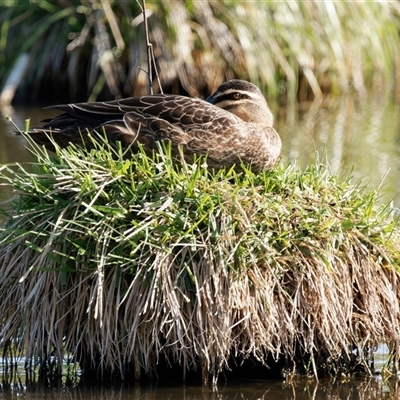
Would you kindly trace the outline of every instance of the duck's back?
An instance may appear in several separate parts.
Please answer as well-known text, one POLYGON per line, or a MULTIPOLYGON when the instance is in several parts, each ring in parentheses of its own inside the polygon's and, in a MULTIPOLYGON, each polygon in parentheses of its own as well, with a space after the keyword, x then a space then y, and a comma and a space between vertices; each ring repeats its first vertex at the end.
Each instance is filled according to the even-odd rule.
POLYGON ((228 167, 241 162, 252 165, 255 170, 263 170, 272 167, 279 157, 281 146, 280 138, 272 126, 273 121, 271 113, 264 98, 258 88, 249 82, 233 80, 225 83, 211 96, 206 100, 176 95, 157 94, 111 101, 57 105, 50 107, 64 112, 47 122, 43 127, 34 129, 29 133, 36 142, 45 145, 49 150, 54 150, 54 141, 63 148, 72 143, 91 149, 93 143, 87 133, 97 134, 101 137, 105 135, 108 142, 113 145, 120 141, 123 147, 137 152, 137 144, 140 143, 151 152, 155 147, 155 143, 160 140, 171 141, 173 150, 177 153, 180 145, 185 156, 189 161, 195 155, 207 155, 209 165, 213 167, 228 167))

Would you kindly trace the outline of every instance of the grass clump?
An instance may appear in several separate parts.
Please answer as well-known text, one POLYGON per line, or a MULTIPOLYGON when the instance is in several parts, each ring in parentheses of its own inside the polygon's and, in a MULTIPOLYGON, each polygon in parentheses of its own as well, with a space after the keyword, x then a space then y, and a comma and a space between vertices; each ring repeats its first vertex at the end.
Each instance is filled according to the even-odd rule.
POLYGON ((357 364, 368 368, 370 351, 380 342, 388 343, 397 364, 400 324, 399 261, 399 231, 392 211, 376 205, 378 194, 331 174, 326 167, 318 163, 302 171, 294 166, 278 165, 274 170, 257 175, 246 169, 209 172, 202 157, 192 165, 171 162, 168 146, 161 146, 153 158, 139 152, 127 160, 119 150, 111 151, 100 146, 88 154, 76 148, 59 149, 55 159, 36 146, 33 151, 36 160, 30 173, 21 165, 1 167, 0 174, 16 191, 16 195, 2 211, 5 220, 0 231, 0 341, 6 352, 16 345, 26 357, 41 360, 42 366, 55 365, 53 373, 59 373, 66 353, 79 363, 84 371, 113 372, 124 377, 131 372, 136 376, 156 370, 159 361, 182 366, 184 373, 197 369, 205 378, 239 366, 243 360, 251 359, 261 366, 284 358, 287 366, 299 367, 304 372, 349 372, 357 364))

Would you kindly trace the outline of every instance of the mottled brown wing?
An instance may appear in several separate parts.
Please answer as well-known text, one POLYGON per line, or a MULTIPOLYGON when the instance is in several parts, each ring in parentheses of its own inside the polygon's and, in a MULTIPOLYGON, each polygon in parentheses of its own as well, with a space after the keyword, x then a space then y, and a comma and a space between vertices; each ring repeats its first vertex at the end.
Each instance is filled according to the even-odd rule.
POLYGON ((104 130, 109 143, 114 144, 119 141, 126 147, 135 148, 136 140, 150 150, 155 148, 155 142, 159 140, 170 140, 174 146, 183 145, 188 153, 206 154, 211 146, 226 147, 231 135, 241 130, 242 121, 233 114, 215 106, 203 100, 174 95, 165 95, 161 94, 104 102, 83 103, 59 105, 51 107, 65 112, 50 120, 41 128, 33 129, 30 133, 32 138, 38 143, 53 151, 54 147, 49 136, 62 147, 66 147, 70 142, 90 149, 93 145, 87 131, 101 134, 104 130))
POLYGON ((105 102, 79 103, 73 104, 57 105, 49 107, 58 109, 66 113, 89 122, 91 126, 97 126, 105 122, 123 117, 127 112, 134 112, 149 116, 157 117, 173 124, 190 125, 200 125, 217 122, 218 119, 224 119, 224 125, 228 126, 232 123, 236 123, 236 116, 209 103, 200 99, 174 95, 157 94, 153 95, 139 97, 135 97, 105 102))
POLYGON ((229 121, 222 121, 222 118, 213 112, 214 108, 210 107, 209 112, 204 115, 209 116, 201 119, 193 112, 189 121, 188 114, 182 107, 174 109, 175 112, 171 118, 171 112, 165 115, 163 110, 158 112, 153 108, 149 111, 161 116, 153 116, 147 113, 143 114, 135 112, 129 112, 124 115, 124 122, 129 131, 133 132, 137 132, 137 141, 144 144, 147 149, 155 149, 155 142, 161 140, 167 140, 171 142, 173 153, 178 154, 178 146, 182 147, 185 156, 200 155, 208 154, 210 162, 211 160, 216 166, 220 160, 220 155, 228 150, 230 154, 229 158, 236 157, 236 151, 231 149, 228 144, 231 140, 231 134, 235 135, 240 131, 240 126, 227 130, 226 126, 234 123, 236 117, 232 114, 233 118, 229 115, 229 121), (217 125, 221 124, 221 130, 215 130, 216 120, 212 117, 217 117, 217 125))
POLYGON ((127 98, 120 100, 116 100, 105 102, 98 102, 80 103, 56 105, 45 107, 49 109, 57 109, 63 111, 68 114, 81 118, 91 118, 99 120, 108 119, 114 119, 118 117, 122 117, 126 112, 135 111, 140 111, 145 108, 152 105, 162 103, 166 97, 180 97, 160 94, 149 96, 127 98))
MULTIPOLYGON (((175 125, 180 125, 183 130, 186 126, 189 130, 196 126, 200 129, 204 129, 211 124, 218 124, 218 120, 223 120, 226 127, 229 128, 232 124, 236 124, 238 119, 235 115, 209 103, 203 100, 195 98, 191 98, 180 96, 167 95, 163 97, 163 101, 158 102, 154 101, 153 96, 144 96, 140 98, 141 105, 147 105, 139 110, 143 115, 156 117, 175 125)), ((120 103, 130 102, 131 99, 121 100, 120 103)))
POLYGON ((191 139, 191 134, 186 133, 179 124, 173 124, 164 119, 146 114, 145 115, 135 112, 129 112, 124 115, 124 121, 126 128, 130 131, 137 133, 137 139, 139 142, 147 144, 154 148, 154 142, 160 140, 167 139, 171 141, 175 144, 185 144, 191 139))

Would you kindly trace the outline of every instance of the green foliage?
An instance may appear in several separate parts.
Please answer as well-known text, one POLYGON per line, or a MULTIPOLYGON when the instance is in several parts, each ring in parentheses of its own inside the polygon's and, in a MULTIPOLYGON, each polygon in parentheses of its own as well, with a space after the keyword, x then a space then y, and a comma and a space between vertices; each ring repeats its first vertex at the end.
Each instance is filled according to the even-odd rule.
MULTIPOLYGON (((89 153, 77 148, 59 149, 55 158, 31 142, 36 160, 30 173, 21 165, 1 167, 0 176, 13 187, 18 195, 2 210, 5 221, 0 230, 0 336, 5 343, 9 340, 23 341, 28 355, 54 354, 61 360, 66 350, 81 362, 85 361, 82 350, 104 370, 121 371, 133 358, 147 374, 154 365, 154 354, 163 354, 173 362, 181 362, 185 371, 203 364, 203 373, 215 375, 226 368, 232 353, 244 358, 252 356, 262 364, 267 353, 278 359, 282 354, 295 363, 302 363, 303 357, 309 356, 315 373, 325 365, 327 357, 340 366, 351 362, 353 346, 370 346, 383 341, 396 348, 400 330, 399 253, 399 231, 396 219, 390 209, 377 206, 377 193, 338 177, 318 162, 302 171, 295 166, 280 164, 273 170, 256 175, 242 165, 238 169, 210 171, 205 158, 199 158, 193 165, 171 158, 169 146, 162 144, 152 158, 141 152, 128 159, 118 150, 109 149, 104 143, 89 153)), ((358 362, 366 362, 360 350, 358 362)))
MULTIPOLYGON (((328 93, 356 91, 363 95, 369 86, 395 89, 393 82, 399 57, 399 5, 395 2, 358 2, 282 1, 241 2, 220 0, 216 1, 169 1, 147 2, 150 33, 162 82, 169 90, 179 83, 192 95, 208 93, 226 79, 234 77, 249 79, 263 87, 267 87, 271 94, 303 99, 328 93)), ((70 100, 87 96, 93 101, 99 94, 117 97, 147 92, 147 79, 141 71, 146 68, 145 43, 139 2, 100 2, 81 0, 66 2, 32 1, 3 3, 0 7, 0 84, 13 69, 20 54, 29 52, 30 62, 25 90, 38 93, 42 81, 51 77, 70 100)), ((47 81, 41 90, 50 88, 47 81)))
MULTIPOLYGON (((79 254, 90 252, 94 245, 105 238, 108 246, 120 243, 130 257, 140 256, 140 246, 158 247, 169 253, 171 248, 186 243, 193 249, 203 246, 205 239, 217 246, 228 246, 222 257, 227 266, 243 269, 251 266, 250 259, 260 261, 257 255, 266 257, 266 262, 286 262, 286 252, 291 255, 296 251, 321 254, 327 253, 327 244, 334 243, 340 248, 345 234, 356 229, 359 235, 375 240, 377 245, 389 245, 395 224, 395 219, 388 220, 388 212, 376 212, 377 193, 350 183, 350 179, 340 179, 321 164, 311 165, 302 172, 295 166, 278 165, 274 170, 257 175, 247 169, 209 172, 206 160, 200 159, 193 165, 178 165, 172 161, 168 149, 160 149, 154 160, 141 152, 128 160, 100 147, 86 158, 78 148, 60 150, 57 158, 50 157, 40 149, 35 150, 40 154, 39 163, 34 164, 32 175, 21 165, 17 171, 3 166, 8 175, 1 176, 21 193, 12 208, 19 215, 29 213, 29 227, 24 234, 55 240, 58 236, 62 242, 73 232, 88 244, 79 254), (36 230, 45 214, 47 219, 64 220, 55 233, 47 229, 47 222, 43 231, 36 230), (236 260, 233 265, 228 260, 236 260)), ((114 264, 112 253, 108 247, 106 253, 113 259, 108 263, 114 264)))

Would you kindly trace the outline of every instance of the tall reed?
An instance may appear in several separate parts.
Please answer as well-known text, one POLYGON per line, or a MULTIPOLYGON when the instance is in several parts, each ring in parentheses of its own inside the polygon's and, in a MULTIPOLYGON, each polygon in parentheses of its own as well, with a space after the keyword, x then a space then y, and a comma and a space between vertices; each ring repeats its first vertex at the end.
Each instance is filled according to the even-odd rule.
MULTIPOLYGON (((377 90, 395 90, 398 77, 399 47, 398 40, 400 5, 396 2, 325 2, 315 1, 249 2, 213 1, 191 2, 164 0, 147 4, 150 35, 154 48, 163 87, 169 91, 186 91, 191 95, 208 94, 224 80, 234 77, 248 79, 268 89, 273 96, 307 99, 327 93, 355 91, 363 95, 368 87, 377 90)), ((4 84, 6 78, 16 65, 21 54, 29 54, 29 69, 19 93, 26 100, 29 96, 34 99, 67 101, 117 97, 147 93, 146 54, 141 12, 137 2, 73 0, 66 2, 33 1, 29 2, 10 1, 0 6, 0 85, 4 84)))

